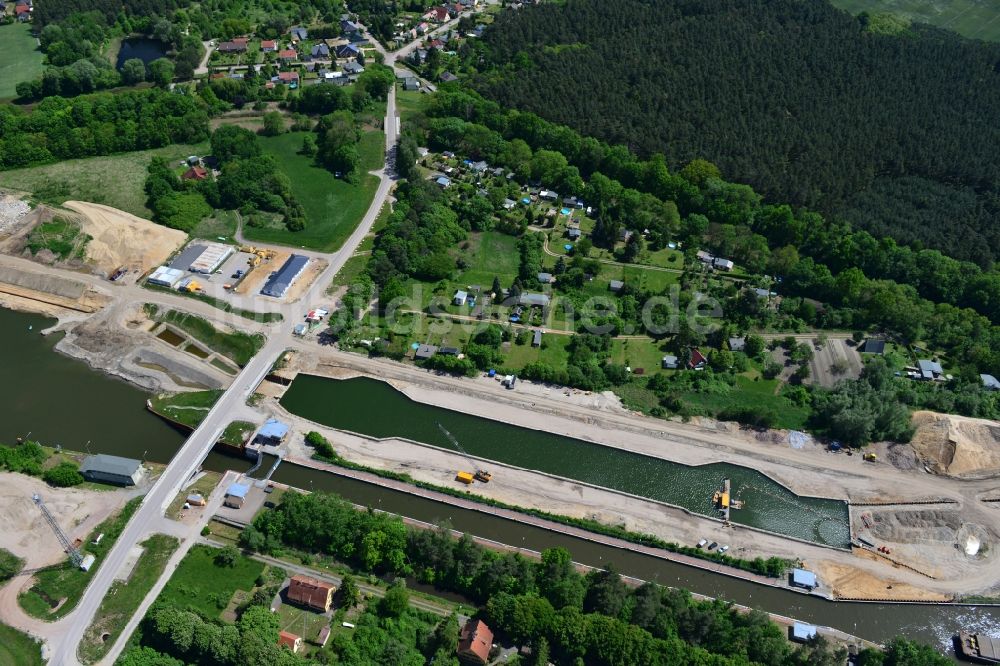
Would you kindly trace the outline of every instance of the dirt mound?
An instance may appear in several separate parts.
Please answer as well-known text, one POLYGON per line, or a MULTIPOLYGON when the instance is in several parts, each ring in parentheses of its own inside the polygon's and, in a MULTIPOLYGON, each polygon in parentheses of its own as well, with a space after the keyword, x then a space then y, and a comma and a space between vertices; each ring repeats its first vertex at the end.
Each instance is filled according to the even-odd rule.
POLYGON ((111 273, 120 267, 124 266, 141 274, 161 264, 186 241, 187 235, 182 231, 168 228, 108 206, 76 201, 68 201, 63 205, 81 214, 83 231, 92 238, 86 248, 86 259, 102 272, 111 273))
POLYGON ((954 477, 980 478, 1000 475, 1000 424, 995 421, 922 411, 913 414, 915 432, 910 445, 933 472, 954 477))

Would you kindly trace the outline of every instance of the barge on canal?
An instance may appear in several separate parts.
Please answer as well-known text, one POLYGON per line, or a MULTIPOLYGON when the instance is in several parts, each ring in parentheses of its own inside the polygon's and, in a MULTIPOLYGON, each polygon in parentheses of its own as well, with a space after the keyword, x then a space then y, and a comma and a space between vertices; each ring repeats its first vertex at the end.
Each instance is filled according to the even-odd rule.
POLYGON ((957 645, 957 650, 960 656, 969 661, 982 664, 1000 664, 1000 639, 993 638, 987 635, 962 631, 958 634, 957 645))

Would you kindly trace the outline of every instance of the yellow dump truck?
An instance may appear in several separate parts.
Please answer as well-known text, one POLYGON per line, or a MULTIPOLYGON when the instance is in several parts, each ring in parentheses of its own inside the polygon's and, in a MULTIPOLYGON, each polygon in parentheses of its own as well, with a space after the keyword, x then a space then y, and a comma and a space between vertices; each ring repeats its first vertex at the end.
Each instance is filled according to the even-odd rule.
POLYGON ((864 454, 863 457, 864 460, 869 462, 873 462, 877 461, 878 458, 876 454, 874 453, 869 452, 864 454))
POLYGON ((471 485, 474 481, 474 476, 472 473, 461 471, 459 471, 456 476, 456 480, 468 485, 471 485))

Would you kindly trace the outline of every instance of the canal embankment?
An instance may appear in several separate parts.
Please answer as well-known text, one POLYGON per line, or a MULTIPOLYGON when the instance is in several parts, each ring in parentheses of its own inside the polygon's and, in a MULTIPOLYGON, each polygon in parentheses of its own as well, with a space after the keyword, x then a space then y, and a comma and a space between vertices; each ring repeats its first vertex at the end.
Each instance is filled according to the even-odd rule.
POLYGON ((432 525, 445 524, 458 531, 515 547, 538 551, 553 547, 567 548, 580 563, 599 568, 611 563, 624 575, 689 590, 696 594, 738 603, 745 606, 819 625, 828 626, 882 644, 898 634, 930 643, 947 653, 956 627, 965 626, 988 632, 1000 630, 1000 607, 931 603, 844 603, 776 587, 766 586, 640 553, 633 549, 614 548, 561 532, 551 531, 489 513, 439 502, 407 492, 303 465, 290 464, 285 460, 272 478, 275 482, 303 489, 333 492, 358 505, 397 514, 432 525))
POLYGON ((606 431, 601 441, 615 441, 618 445, 606 445, 562 434, 562 423, 551 419, 546 429, 533 429, 483 416, 477 411, 462 411, 417 403, 387 384, 371 378, 337 380, 301 373, 281 399, 280 405, 289 412, 325 426, 380 439, 404 437, 444 449, 455 449, 439 426, 450 431, 469 455, 645 498, 707 516, 717 515, 711 499, 726 477, 730 479, 745 507, 732 515, 733 525, 747 525, 798 539, 846 548, 851 538, 847 505, 837 500, 799 496, 754 469, 716 462, 692 467, 669 461, 662 446, 655 456, 626 449, 617 433, 606 431))

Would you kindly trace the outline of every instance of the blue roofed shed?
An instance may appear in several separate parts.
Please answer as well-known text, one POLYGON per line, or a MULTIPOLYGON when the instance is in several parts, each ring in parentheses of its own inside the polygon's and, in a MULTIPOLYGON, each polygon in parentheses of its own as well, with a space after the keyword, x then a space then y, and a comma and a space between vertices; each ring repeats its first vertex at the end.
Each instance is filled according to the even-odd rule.
POLYGON ((806 642, 817 635, 817 630, 816 626, 799 622, 794 622, 791 631, 791 637, 793 641, 800 642, 806 642))
POLYGON ((814 573, 804 569, 796 568, 792 570, 791 577, 791 585, 797 587, 808 589, 812 589, 817 587, 817 580, 814 573))
POLYGON ((273 418, 266 421, 264 425, 259 430, 256 437, 256 442, 266 445, 280 445, 289 432, 289 426, 273 418))

